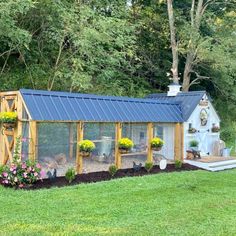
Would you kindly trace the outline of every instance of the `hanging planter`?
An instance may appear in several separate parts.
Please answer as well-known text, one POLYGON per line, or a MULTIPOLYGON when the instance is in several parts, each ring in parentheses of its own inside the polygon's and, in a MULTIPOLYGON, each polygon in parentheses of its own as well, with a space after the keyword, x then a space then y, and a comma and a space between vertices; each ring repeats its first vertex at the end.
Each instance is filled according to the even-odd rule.
POLYGON ((198 131, 194 128, 189 128, 188 131, 188 133, 193 134, 197 132, 198 131))
POLYGON ((119 140, 118 143, 119 152, 123 154, 128 153, 129 153, 131 149, 134 145, 133 141, 128 138, 123 138, 119 140))
POLYGON ((78 146, 79 148, 80 154, 82 157, 86 157, 88 158, 90 157, 92 152, 95 148, 95 144, 92 141, 88 140, 84 140, 80 142, 79 142, 78 146))
POLYGON ((16 127, 17 115, 17 113, 15 112, 1 112, 0 115, 0 121, 5 129, 11 129, 16 127))
POLYGON ((220 127, 216 126, 213 126, 211 130, 213 134, 214 133, 218 133, 220 131, 220 127))
POLYGON ((151 147, 152 150, 156 151, 160 151, 162 148, 164 144, 164 141, 158 137, 156 137, 152 139, 150 143, 151 147))

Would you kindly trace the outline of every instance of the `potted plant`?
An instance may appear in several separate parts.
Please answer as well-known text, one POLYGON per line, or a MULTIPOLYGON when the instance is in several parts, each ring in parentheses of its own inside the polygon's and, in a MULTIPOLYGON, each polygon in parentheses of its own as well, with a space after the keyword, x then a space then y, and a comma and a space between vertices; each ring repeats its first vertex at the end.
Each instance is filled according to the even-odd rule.
POLYGON ((191 127, 187 130, 189 131, 187 132, 192 134, 197 132, 197 130, 195 128, 191 127))
POLYGON ((158 137, 156 137, 152 139, 150 143, 151 145, 152 150, 159 151, 161 150, 163 145, 164 145, 164 141, 158 137))
POLYGON ((79 141, 79 145, 78 143, 80 154, 84 157, 89 157, 91 156, 91 152, 95 149, 95 145, 92 141, 88 140, 84 140, 80 142, 79 141))
POLYGON ((118 147, 120 152, 123 153, 128 153, 134 145, 133 141, 131 139, 127 138, 121 138, 118 142, 118 147))
POLYGON ((220 131, 220 127, 215 125, 214 123, 211 130, 213 133, 216 133, 220 131))
POLYGON ((0 112, 0 122, 2 122, 4 128, 8 129, 13 128, 16 126, 17 117, 17 113, 15 112, 0 112))
POLYGON ((190 144, 190 149, 195 150, 199 149, 198 148, 199 142, 196 140, 192 140, 191 142, 190 140, 189 146, 190 144))

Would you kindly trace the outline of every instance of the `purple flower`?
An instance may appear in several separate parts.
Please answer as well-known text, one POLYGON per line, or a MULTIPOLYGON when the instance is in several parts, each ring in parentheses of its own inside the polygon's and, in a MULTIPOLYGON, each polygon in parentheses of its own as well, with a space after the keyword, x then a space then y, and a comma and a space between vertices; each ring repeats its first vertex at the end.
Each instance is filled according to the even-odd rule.
POLYGON ((27 140, 27 138, 23 137, 22 140, 22 142, 26 142, 27 140))
POLYGON ((3 183, 8 184, 10 182, 8 180, 4 180, 3 183))
POLYGON ((22 163, 22 167, 21 165, 22 169, 26 169, 27 167, 26 163, 22 163))
POLYGON ((24 172, 23 175, 24 178, 27 178, 27 172, 24 172))
POLYGON ((16 174, 16 170, 15 171, 14 169, 13 174, 16 174))
POLYGON ((38 162, 36 165, 36 169, 37 168, 41 169, 41 166, 38 162))
POLYGON ((46 174, 47 173, 43 170, 41 170, 40 173, 41 178, 44 178, 46 174))
POLYGON ((25 156, 24 152, 23 154, 22 152, 21 157, 24 158, 25 156))

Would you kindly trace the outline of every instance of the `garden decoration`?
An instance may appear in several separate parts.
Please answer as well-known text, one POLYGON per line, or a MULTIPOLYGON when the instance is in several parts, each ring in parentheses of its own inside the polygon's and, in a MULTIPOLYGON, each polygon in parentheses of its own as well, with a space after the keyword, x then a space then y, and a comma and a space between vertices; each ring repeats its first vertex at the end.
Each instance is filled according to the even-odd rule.
POLYGON ((158 137, 156 137, 152 139, 150 143, 151 145, 152 150, 156 151, 160 151, 161 150, 163 145, 164 145, 164 141, 158 137))
POLYGON ((159 166, 161 170, 162 170, 166 169, 167 165, 167 161, 163 159, 162 161, 161 159, 159 166))
POLYGON ((88 140, 84 140, 80 142, 79 141, 78 147, 79 145, 79 150, 82 157, 89 157, 91 156, 91 152, 95 149, 95 145, 92 141, 88 140))
POLYGON ((206 126, 208 121, 208 113, 206 109, 204 107, 200 112, 200 116, 201 126, 206 126))
POLYGON ((128 153, 134 145, 133 141, 128 138, 121 138, 118 142, 118 146, 120 153, 128 153))
POLYGON ((142 163, 136 164, 134 161, 133 164, 133 168, 135 172, 136 172, 140 171, 142 167, 142 163))
POLYGON ((3 127, 7 129, 14 128, 16 125, 17 117, 17 113, 15 112, 1 112, 0 115, 0 121, 3 125, 3 127))

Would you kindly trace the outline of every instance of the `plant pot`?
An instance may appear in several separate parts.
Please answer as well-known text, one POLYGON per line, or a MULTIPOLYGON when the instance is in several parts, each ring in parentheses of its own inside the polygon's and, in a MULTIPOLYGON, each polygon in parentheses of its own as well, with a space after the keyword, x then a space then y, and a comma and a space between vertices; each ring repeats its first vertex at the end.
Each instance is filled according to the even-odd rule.
POLYGON ((91 156, 91 152, 89 152, 81 151, 80 154, 83 158, 84 157, 89 158, 91 156))
POLYGON ((7 122, 9 123, 3 122, 3 127, 6 129, 10 129, 15 128, 16 124, 16 122, 7 122))
POLYGON ((197 132, 198 131, 194 128, 191 129, 190 130, 189 128, 188 133, 193 134, 197 132))
POLYGON ((219 129, 221 128, 216 127, 212 128, 211 132, 212 130, 212 133, 217 133, 221 130, 219 129))
POLYGON ((119 152, 122 154, 124 154, 129 153, 129 149, 123 149, 119 148, 119 152))
POLYGON ((160 151, 162 148, 163 147, 151 147, 153 151, 160 151))

